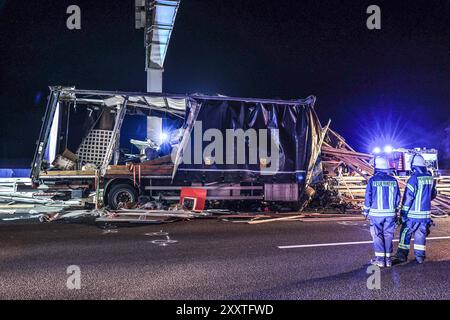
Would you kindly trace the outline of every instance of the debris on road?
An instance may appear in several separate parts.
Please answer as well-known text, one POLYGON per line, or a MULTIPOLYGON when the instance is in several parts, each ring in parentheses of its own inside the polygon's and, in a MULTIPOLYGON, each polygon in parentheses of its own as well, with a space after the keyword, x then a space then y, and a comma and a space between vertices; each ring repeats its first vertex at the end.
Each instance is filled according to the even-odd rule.
POLYGON ((365 219, 361 215, 357 215, 329 214, 311 214, 306 213, 298 215, 292 215, 284 217, 278 218, 273 218, 265 216, 259 216, 252 219, 247 224, 256 224, 276 222, 283 221, 289 221, 312 222, 319 222, 342 221, 361 221, 365 219))
POLYGON ((287 221, 305 217, 304 215, 295 215, 286 217, 278 218, 264 218, 261 216, 258 217, 248 222, 248 224, 257 224, 273 222, 280 221, 287 221))
POLYGON ((96 210, 72 210, 74 211, 61 212, 57 212, 53 214, 45 213, 47 214, 42 214, 39 218, 40 222, 51 222, 59 220, 71 220, 83 217, 96 217, 100 215, 100 212, 96 210))
POLYGON ((180 210, 154 210, 132 209, 121 209, 119 210, 111 211, 107 211, 100 217, 95 220, 98 222, 119 222, 157 224, 167 222, 171 222, 181 220, 189 220, 194 218, 205 217, 210 215, 207 213, 197 213, 192 211, 180 210))
POLYGON ((168 235, 166 239, 156 240, 151 241, 151 243, 161 246, 166 246, 170 244, 174 244, 178 242, 177 240, 172 240, 168 235))
MULTIPOLYGON (((282 170, 272 175, 261 175, 268 163, 266 158, 260 159, 257 167, 251 166, 215 169, 210 166, 210 159, 203 159, 206 163, 201 169, 192 167, 179 167, 180 153, 174 165, 171 155, 163 154, 148 158, 142 154, 131 159, 119 153, 113 162, 114 141, 120 133, 121 125, 126 116, 133 116, 138 108, 142 115, 149 115, 156 106, 154 100, 160 98, 126 93, 92 92, 72 88, 52 87, 48 110, 54 110, 58 105, 68 112, 79 102, 98 107, 98 112, 85 114, 94 123, 102 123, 101 127, 82 133, 81 147, 74 153, 66 149, 57 151, 58 156, 52 167, 46 162, 44 148, 37 148, 31 176, 34 178, 8 178, 0 181, 0 214, 7 215, 3 220, 18 217, 36 217, 43 222, 49 222, 95 216, 98 223, 133 224, 158 224, 202 218, 216 218, 227 221, 255 224, 283 221, 297 221, 302 222, 323 221, 358 220, 362 207, 367 181, 375 173, 372 164, 373 155, 356 151, 337 133, 330 128, 330 121, 325 127, 321 126, 313 108, 315 97, 297 101, 280 101, 274 106, 265 100, 242 100, 242 112, 248 112, 244 105, 251 106, 257 102, 276 112, 283 109, 282 105, 288 105, 299 110, 299 114, 309 120, 302 130, 311 130, 311 135, 304 146, 308 151, 305 159, 293 166, 301 175, 285 176, 282 170), (96 143, 105 145, 102 155, 92 158, 96 143), (120 104, 111 109, 110 99, 121 100, 120 104), (307 212, 313 212, 319 216, 312 216, 307 212), (93 101, 92 94, 99 98, 93 101), (127 100, 134 102, 128 106, 127 100)), ((221 124, 221 117, 211 119, 200 111, 214 108, 218 97, 192 95, 188 97, 174 97, 170 104, 164 107, 173 112, 172 116, 188 127, 175 141, 179 144, 186 144, 193 130, 195 120, 207 120, 221 124), (198 104, 188 104, 195 101, 202 103, 198 104), (187 110, 190 116, 184 119, 187 110)), ((432 203, 433 217, 449 216, 450 208, 450 176, 441 175, 436 177, 438 196, 432 203)), ((286 157, 296 158, 295 150, 287 143, 284 152, 286 157)), ((49 113, 43 124, 43 129, 51 129, 53 116, 49 113)), ((132 140, 133 144, 144 151, 149 141, 132 140)), ((292 132, 286 135, 286 141, 296 141, 301 132, 292 132)), ((221 97, 225 112, 234 100, 221 97)), ((405 188, 407 176, 397 176, 401 189, 405 188)), ((40 136, 39 142, 43 147, 48 142, 49 136, 40 136)), ((292 174, 292 168, 286 166, 287 173, 292 174)), ((267 127, 268 123, 261 123, 261 127, 267 127)), ((296 123, 287 123, 289 128, 296 123)))

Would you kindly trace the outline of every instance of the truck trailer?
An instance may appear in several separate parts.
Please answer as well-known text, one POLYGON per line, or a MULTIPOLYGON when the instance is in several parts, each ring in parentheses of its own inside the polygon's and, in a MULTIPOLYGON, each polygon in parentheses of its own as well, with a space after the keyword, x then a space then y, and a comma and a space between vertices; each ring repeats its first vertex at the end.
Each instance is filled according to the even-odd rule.
POLYGON ((31 170, 31 178, 34 186, 49 192, 64 194, 65 198, 90 196, 96 205, 115 209, 124 204, 137 202, 140 195, 157 201, 178 202, 183 188, 200 188, 206 190, 206 201, 209 206, 228 207, 237 203, 252 202, 282 203, 297 209, 305 199, 305 190, 321 174, 319 153, 324 131, 314 110, 315 96, 294 100, 276 100, 202 95, 198 94, 184 95, 86 90, 80 90, 73 87, 51 87, 31 170))

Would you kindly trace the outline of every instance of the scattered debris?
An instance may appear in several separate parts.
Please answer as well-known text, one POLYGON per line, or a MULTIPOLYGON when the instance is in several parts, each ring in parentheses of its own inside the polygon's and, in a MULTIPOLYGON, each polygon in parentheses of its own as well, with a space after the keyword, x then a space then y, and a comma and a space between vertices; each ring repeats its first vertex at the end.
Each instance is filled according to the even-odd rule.
POLYGON ((172 222, 180 220, 188 220, 201 217, 209 216, 209 213, 201 213, 183 210, 156 210, 134 209, 123 209, 112 211, 107 211, 100 217, 95 220, 98 222, 113 222, 126 223, 153 224, 158 224, 172 222))
MULTIPOLYGON (((329 128, 327 137, 323 143, 322 148, 322 162, 324 169, 324 175, 328 182, 326 182, 327 189, 337 193, 336 200, 340 201, 348 207, 356 209, 362 208, 368 179, 374 173, 374 169, 370 162, 373 157, 373 155, 357 152, 350 146, 346 142, 344 138, 329 128)), ((448 216, 450 211, 450 197, 445 192, 450 190, 450 176, 440 176, 435 178, 438 192, 438 196, 432 201, 432 207, 433 215, 440 216, 448 216)), ((402 191, 405 189, 408 176, 396 176, 402 191)))
POLYGON ((278 218, 268 218, 260 219, 261 216, 257 217, 254 219, 248 222, 248 224, 257 224, 273 222, 280 221, 287 221, 291 220, 306 217, 302 214, 300 215, 295 215, 286 217, 278 218))
POLYGON ((62 220, 73 219, 84 217, 96 217, 100 215, 101 214, 99 211, 95 210, 72 210, 74 211, 61 212, 57 212, 53 214, 46 213, 41 215, 40 220, 42 222, 50 222, 58 220, 62 220))
POLYGON ((158 232, 146 233, 144 234, 147 236, 168 236, 168 233, 167 232, 163 232, 163 230, 162 230, 158 232))
POLYGON ((107 234, 118 233, 117 226, 113 224, 106 223, 100 227, 103 229, 103 234, 107 234))
POLYGON ((181 188, 180 203, 182 207, 188 210, 191 210, 195 212, 202 212, 205 207, 206 198, 207 194, 207 190, 203 188, 181 188))
POLYGON ((77 156, 73 153, 67 149, 60 155, 57 155, 55 160, 52 163, 55 169, 66 170, 71 170, 75 169, 77 160, 77 156))
POLYGON ((161 246, 166 246, 170 244, 173 244, 179 242, 176 240, 171 240, 167 235, 167 239, 161 240, 155 240, 151 241, 151 243, 161 246))
POLYGON ((39 219, 41 215, 41 214, 33 215, 24 215, 16 216, 8 218, 3 218, 0 220, 5 221, 15 221, 22 220, 35 219, 39 219))
POLYGON ((332 214, 310 213, 304 213, 302 214, 296 214, 283 217, 278 217, 274 218, 262 215, 257 216, 249 221, 248 220, 248 224, 256 224, 276 222, 285 221, 290 221, 313 222, 319 222, 342 221, 360 221, 364 220, 364 216, 354 214, 352 215, 347 214, 345 215, 340 213, 332 214))

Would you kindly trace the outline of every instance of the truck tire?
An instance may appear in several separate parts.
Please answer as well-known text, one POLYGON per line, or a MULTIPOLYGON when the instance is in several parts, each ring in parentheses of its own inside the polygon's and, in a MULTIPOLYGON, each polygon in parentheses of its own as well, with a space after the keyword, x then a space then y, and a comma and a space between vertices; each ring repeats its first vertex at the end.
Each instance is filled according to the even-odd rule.
POLYGON ((118 209, 119 203, 133 203, 137 202, 138 194, 137 190, 129 184, 118 184, 112 187, 107 197, 108 203, 109 208, 114 209, 112 210, 118 209))

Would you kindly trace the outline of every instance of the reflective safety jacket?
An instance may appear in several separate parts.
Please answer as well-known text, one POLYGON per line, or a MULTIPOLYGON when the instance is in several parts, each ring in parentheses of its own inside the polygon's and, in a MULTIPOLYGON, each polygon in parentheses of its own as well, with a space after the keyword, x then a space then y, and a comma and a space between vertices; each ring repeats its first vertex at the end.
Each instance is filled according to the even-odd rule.
POLYGON ((396 215, 396 210, 400 204, 400 189, 397 180, 393 177, 384 172, 379 171, 369 179, 366 190, 364 207, 363 209, 364 213, 372 217, 392 217, 396 215))
POLYGON ((416 167, 413 174, 408 180, 402 202, 402 207, 401 212, 402 218, 415 219, 430 219, 431 215, 431 201, 437 196, 436 186, 433 177, 427 172, 425 168, 416 167))

